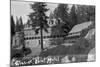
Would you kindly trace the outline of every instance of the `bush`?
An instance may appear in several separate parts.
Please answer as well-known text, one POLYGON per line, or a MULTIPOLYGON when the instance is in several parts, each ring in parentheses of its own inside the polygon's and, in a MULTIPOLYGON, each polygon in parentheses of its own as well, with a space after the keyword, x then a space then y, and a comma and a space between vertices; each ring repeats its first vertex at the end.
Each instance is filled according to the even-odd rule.
POLYGON ((23 55, 27 55, 31 53, 31 49, 29 48, 20 49, 16 49, 12 48, 11 53, 11 58, 21 58, 25 56, 23 55))

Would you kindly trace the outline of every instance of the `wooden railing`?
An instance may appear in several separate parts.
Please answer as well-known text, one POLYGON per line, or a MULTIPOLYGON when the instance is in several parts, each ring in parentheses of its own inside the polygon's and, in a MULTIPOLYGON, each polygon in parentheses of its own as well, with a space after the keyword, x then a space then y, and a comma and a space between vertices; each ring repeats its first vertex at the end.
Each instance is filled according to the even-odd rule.
MULTIPOLYGON (((64 37, 65 39, 78 38, 81 36, 79 35, 74 35, 79 33, 81 32, 74 32, 76 33, 71 33, 63 35, 55 35, 43 36, 43 39, 48 38, 60 38, 64 37), (70 37, 70 35, 71 35, 71 36, 70 37)), ((34 37, 26 37, 23 39, 27 40, 38 39, 40 39, 40 36, 36 36, 34 37)))

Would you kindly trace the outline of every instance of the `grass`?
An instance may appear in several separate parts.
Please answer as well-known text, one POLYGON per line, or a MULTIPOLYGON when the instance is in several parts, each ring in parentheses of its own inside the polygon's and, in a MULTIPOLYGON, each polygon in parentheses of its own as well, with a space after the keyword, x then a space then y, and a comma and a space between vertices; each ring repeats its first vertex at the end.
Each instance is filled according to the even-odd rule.
POLYGON ((82 58, 82 54, 84 57, 85 60, 87 59, 87 56, 90 50, 94 47, 94 44, 93 45, 91 45, 92 44, 87 41, 85 38, 81 38, 75 43, 72 46, 64 46, 64 45, 59 45, 56 47, 47 50, 48 50, 41 53, 40 56, 42 56, 42 57, 47 57, 47 56, 61 56, 62 55, 63 57, 67 55, 69 56, 78 56, 78 57, 76 57, 78 61, 82 61, 80 59, 84 60, 82 58), (81 58, 79 59, 79 58, 81 58))

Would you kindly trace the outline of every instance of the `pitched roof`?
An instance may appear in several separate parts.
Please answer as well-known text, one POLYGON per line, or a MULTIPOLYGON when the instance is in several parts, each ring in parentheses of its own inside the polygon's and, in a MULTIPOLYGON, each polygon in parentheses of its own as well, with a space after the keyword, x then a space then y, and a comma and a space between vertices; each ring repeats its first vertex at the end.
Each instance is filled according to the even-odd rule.
POLYGON ((73 33, 81 31, 86 28, 88 28, 88 26, 89 26, 93 23, 91 21, 89 22, 85 22, 74 26, 70 32, 68 33, 73 33))

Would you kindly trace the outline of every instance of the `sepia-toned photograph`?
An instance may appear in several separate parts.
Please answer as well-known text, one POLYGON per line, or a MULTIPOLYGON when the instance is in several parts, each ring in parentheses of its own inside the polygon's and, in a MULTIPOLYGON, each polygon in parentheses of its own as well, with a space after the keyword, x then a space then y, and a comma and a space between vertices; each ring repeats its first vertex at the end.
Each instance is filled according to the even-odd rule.
POLYGON ((45 2, 27 1, 17 1, 11 0, 10 7, 10 35, 10 65, 11 67, 22 66, 44 65, 51 64, 65 64, 69 63, 88 62, 94 62, 96 58, 95 53, 96 53, 95 50, 95 5, 74 4, 62 3, 45 2))

